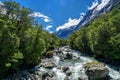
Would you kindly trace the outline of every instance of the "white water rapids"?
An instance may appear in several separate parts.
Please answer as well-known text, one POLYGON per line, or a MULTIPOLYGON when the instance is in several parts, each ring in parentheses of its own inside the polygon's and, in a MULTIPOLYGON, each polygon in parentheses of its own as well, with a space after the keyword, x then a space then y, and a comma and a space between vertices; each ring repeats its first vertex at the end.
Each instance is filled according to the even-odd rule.
MULTIPOLYGON (((87 76, 85 75, 85 71, 83 67, 84 67, 84 63, 85 65, 86 63, 96 61, 96 60, 90 57, 86 56, 82 56, 80 52, 73 50, 71 50, 72 54, 76 57, 79 57, 76 59, 70 59, 62 61, 59 59, 61 58, 55 55, 53 58, 48 59, 49 61, 53 61, 56 65, 57 63, 57 67, 55 67, 51 69, 47 69, 43 67, 38 67, 40 68, 36 67, 38 70, 39 68, 39 70, 42 74, 48 72, 46 73, 54 72, 55 75, 52 80, 79 80, 79 78, 85 80, 87 80, 87 76), (69 77, 61 70, 61 66, 62 67, 64 66, 68 66, 70 70, 72 73, 69 77), (70 79, 65 79, 67 77, 70 79)), ((106 66, 109 70, 109 76, 112 78, 109 80, 120 80, 120 72, 119 72, 110 66, 106 64, 106 66)), ((60 48, 65 55, 66 53, 67 48, 66 47, 62 47, 60 48)))

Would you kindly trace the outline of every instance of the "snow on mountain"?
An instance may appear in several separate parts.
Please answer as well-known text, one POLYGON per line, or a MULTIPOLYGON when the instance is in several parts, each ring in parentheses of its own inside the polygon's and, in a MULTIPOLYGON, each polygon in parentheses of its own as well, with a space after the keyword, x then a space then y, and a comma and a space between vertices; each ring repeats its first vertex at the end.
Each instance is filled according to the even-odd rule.
POLYGON ((92 3, 92 6, 88 7, 88 10, 92 10, 93 9, 97 6, 98 6, 99 3, 98 0, 94 0, 96 1, 92 3))
POLYGON ((56 31, 57 29, 57 31, 65 29, 69 29, 70 27, 75 26, 79 23, 82 18, 77 19, 73 19, 69 18, 67 23, 66 23, 61 26, 57 27, 56 31))
POLYGON ((111 0, 102 0, 102 2, 97 6, 96 10, 100 10, 104 8, 110 1, 111 0))
MULTIPOLYGON (((69 24, 69 28, 68 26, 61 26, 61 29, 58 27, 56 34, 60 37, 63 38, 68 38, 71 33, 75 30, 77 30, 85 25, 89 24, 89 23, 102 14, 104 14, 110 11, 111 9, 116 3, 120 2, 119 0, 102 0, 101 3, 98 3, 98 0, 95 0, 95 3, 94 1, 90 7, 88 7, 88 12, 86 13, 85 14, 81 20, 77 20, 80 22, 76 22, 74 26, 74 22, 73 22, 72 21, 71 26, 69 24), (72 24, 73 23, 73 25, 72 24)), ((67 25, 66 23, 65 25, 67 25)))
MULTIPOLYGON (((89 10, 88 11, 86 14, 86 15, 80 22, 77 26, 76 29, 77 29, 85 25, 90 23, 93 19, 97 18, 99 15, 107 13, 109 10, 110 12, 111 7, 112 9, 113 2, 116 0, 102 0, 100 4, 99 4, 93 8, 92 8, 89 10)), ((96 3, 97 3, 97 1, 93 2, 96 3)), ((92 6, 93 6, 93 5, 92 4, 92 6)), ((88 9, 89 9, 89 8, 88 7, 88 9)))

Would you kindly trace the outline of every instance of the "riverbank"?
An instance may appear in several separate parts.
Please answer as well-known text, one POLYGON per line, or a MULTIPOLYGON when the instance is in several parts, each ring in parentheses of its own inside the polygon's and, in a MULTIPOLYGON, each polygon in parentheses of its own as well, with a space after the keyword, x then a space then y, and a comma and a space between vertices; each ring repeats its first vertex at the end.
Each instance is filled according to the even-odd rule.
MULTIPOLYGON (((65 47, 61 47, 53 50, 53 53, 49 53, 54 55, 50 57, 46 55, 47 56, 43 56, 47 58, 41 60, 41 63, 36 66, 32 69, 28 71, 22 71, 15 74, 10 77, 9 80, 21 79, 24 80, 88 80, 89 78, 85 71, 84 65, 91 62, 96 62, 97 60, 92 57, 86 56, 87 55, 82 55, 80 52, 70 49, 70 47, 66 46, 65 47)), ((110 66, 106 64, 104 64, 106 68, 105 69, 107 68, 109 71, 108 76, 110 77, 105 79, 107 80, 120 80, 120 73, 111 66, 110 66)), ((104 71, 105 70, 101 71, 104 72, 104 71)), ((102 78, 101 80, 103 80, 102 78)), ((98 69, 99 71, 99 68, 98 69)), ((99 78, 99 75, 98 76, 99 78)))
MULTIPOLYGON (((118 61, 117 61, 110 59, 104 59, 104 57, 102 56, 96 57, 95 55, 88 53, 90 54, 86 53, 82 53, 81 55, 83 56, 87 56, 95 59, 98 61, 106 64, 113 67, 114 69, 120 72, 120 62, 118 61)), ((77 51, 77 50, 76 49, 76 51, 77 51)), ((78 52, 79 52, 79 51, 78 50, 78 52)))

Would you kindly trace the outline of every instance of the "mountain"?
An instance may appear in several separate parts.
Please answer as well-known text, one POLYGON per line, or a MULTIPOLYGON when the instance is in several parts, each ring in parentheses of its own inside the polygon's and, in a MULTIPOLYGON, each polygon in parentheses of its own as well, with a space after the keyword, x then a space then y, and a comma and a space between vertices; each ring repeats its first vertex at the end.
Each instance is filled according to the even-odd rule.
POLYGON ((91 22, 96 18, 102 14, 105 14, 111 10, 111 9, 116 8, 120 8, 120 0, 102 0, 101 4, 100 2, 99 4, 97 0, 96 1, 95 3, 97 4, 95 5, 89 9, 85 16, 83 16, 83 18, 79 23, 77 26, 72 26, 69 28, 60 30, 55 33, 61 38, 68 38, 70 34, 74 31, 79 29, 84 26, 89 24, 91 22))
POLYGON ((57 36, 59 36, 61 38, 68 38, 71 33, 75 30, 75 27, 73 25, 72 27, 60 30, 56 32, 57 36))

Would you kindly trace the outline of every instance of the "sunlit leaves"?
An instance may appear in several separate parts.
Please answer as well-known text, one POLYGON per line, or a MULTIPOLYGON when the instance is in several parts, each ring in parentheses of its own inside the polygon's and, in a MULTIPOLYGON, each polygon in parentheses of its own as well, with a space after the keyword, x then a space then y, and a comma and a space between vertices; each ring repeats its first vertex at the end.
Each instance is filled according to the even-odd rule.
POLYGON ((118 8, 117 10, 113 10, 109 13, 103 15, 96 19, 91 23, 90 24, 88 27, 83 28, 76 32, 72 34, 72 36, 70 38, 70 43, 71 47, 78 49, 82 51, 87 51, 90 47, 90 52, 92 51, 93 54, 97 56, 102 56, 107 59, 111 59, 119 61, 120 59, 120 11, 118 8), (86 33, 83 32, 86 31, 86 33), (88 46, 87 48, 85 47, 88 46))

